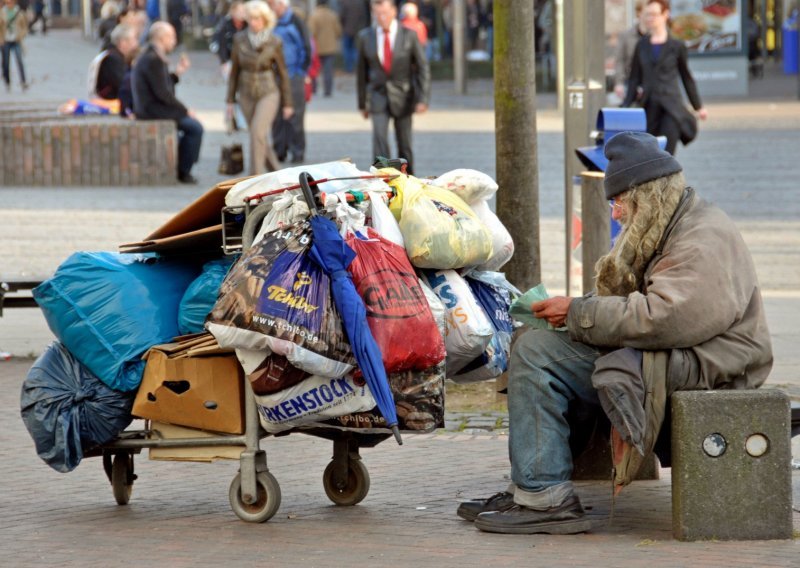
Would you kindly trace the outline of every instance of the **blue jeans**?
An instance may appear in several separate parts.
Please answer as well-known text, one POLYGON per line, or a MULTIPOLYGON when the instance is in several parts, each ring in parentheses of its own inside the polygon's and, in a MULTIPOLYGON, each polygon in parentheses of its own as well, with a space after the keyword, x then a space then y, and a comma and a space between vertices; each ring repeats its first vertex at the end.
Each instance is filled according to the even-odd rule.
POLYGON ((357 50, 355 37, 343 36, 342 41, 342 47, 345 71, 351 74, 354 70, 357 57, 357 50))
POLYGON ((2 67, 3 79, 6 85, 10 85, 10 72, 11 54, 13 53, 16 59, 21 84, 24 85, 27 83, 26 79, 24 63, 22 57, 22 52, 20 44, 17 42, 4 42, 2 48, 2 67))
POLYGON ((510 425, 509 444, 512 477, 516 502, 526 504, 524 494, 539 492, 560 486, 571 487, 570 481, 573 467, 570 439, 571 429, 591 424, 602 411, 597 393, 590 381, 595 361, 600 355, 596 348, 571 340, 567 332, 540 330, 530 330, 516 341, 509 364, 508 404, 510 425))
POLYGON ((189 174, 194 164, 198 161, 199 157, 203 134, 203 128, 200 122, 193 118, 187 116, 177 121, 177 127, 179 132, 178 151, 178 175, 185 175, 189 174))

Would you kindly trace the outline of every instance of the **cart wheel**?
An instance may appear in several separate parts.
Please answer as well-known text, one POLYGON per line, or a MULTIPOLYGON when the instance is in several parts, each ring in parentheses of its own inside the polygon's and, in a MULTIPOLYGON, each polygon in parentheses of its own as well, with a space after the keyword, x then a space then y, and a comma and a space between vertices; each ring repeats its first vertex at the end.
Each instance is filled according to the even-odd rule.
POLYGON ((135 477, 133 474, 133 454, 124 453, 122 454, 116 454, 113 459, 111 474, 111 482, 113 494, 118 505, 126 505, 130 500, 135 477))
POLYGON ((229 493, 229 498, 232 509, 237 516, 244 521, 257 523, 264 522, 272 518, 279 508, 281 501, 281 493, 279 484, 273 475, 269 472, 258 472, 257 477, 257 489, 258 497, 255 503, 248 504, 243 501, 241 495, 241 473, 237 473, 230 486, 229 493))
POLYGON ((357 504, 363 500, 368 494, 370 486, 370 477, 366 466, 361 459, 350 459, 348 466, 348 476, 346 485, 343 487, 337 487, 334 483, 334 471, 335 465, 333 461, 330 462, 323 473, 323 484, 326 494, 331 501, 337 505, 348 506, 352 506, 357 504))

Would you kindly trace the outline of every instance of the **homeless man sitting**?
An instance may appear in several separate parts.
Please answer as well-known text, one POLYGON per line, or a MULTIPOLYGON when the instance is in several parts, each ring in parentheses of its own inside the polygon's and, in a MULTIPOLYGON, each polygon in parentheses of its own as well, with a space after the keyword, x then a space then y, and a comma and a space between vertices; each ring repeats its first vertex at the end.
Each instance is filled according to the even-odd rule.
POLYGON ((569 534, 584 532, 591 527, 570 480, 573 466, 570 441, 591 431, 602 411, 610 420, 616 491, 631 481, 643 459, 654 447, 671 393, 678 390, 756 388, 764 382, 772 366, 771 343, 753 262, 741 235, 727 215, 686 187, 680 164, 669 154, 659 149, 656 138, 646 133, 624 132, 609 140, 605 149, 608 165, 604 184, 607 197, 612 200, 613 217, 624 226, 610 253, 597 261, 596 291, 580 298, 556 297, 532 304, 533 313, 557 328, 566 325, 566 331, 529 330, 516 342, 510 359, 508 397, 510 428, 509 446, 512 482, 507 490, 491 497, 461 503, 457 514, 487 532, 569 534))

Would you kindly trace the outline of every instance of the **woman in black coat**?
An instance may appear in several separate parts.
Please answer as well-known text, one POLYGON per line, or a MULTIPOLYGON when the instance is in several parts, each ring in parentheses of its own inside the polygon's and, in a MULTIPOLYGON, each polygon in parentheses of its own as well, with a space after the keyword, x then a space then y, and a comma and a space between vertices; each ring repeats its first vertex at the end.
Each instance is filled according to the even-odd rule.
POLYGON ((645 109, 647 120, 647 132, 656 136, 665 136, 667 140, 666 150, 674 155, 679 140, 685 145, 692 141, 697 133, 697 123, 694 114, 685 106, 678 82, 678 76, 682 81, 690 102, 701 120, 707 119, 707 112, 703 107, 693 78, 688 68, 688 53, 685 44, 669 35, 667 24, 669 17, 669 0, 649 0, 644 9, 644 19, 649 33, 640 40, 634 53, 627 93, 622 106, 626 107, 636 103, 645 109))

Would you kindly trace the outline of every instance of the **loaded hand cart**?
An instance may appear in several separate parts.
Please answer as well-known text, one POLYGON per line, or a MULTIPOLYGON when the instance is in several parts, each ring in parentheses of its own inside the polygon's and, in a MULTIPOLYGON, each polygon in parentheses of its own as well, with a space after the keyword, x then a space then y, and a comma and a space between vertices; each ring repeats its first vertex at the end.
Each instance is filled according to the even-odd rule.
MULTIPOLYGON (((364 307, 346 270, 349 258, 343 258, 344 265, 331 264, 330 252, 316 250, 324 238, 340 240, 332 246, 340 253, 347 250, 335 224, 319 212, 320 199, 325 197, 317 189, 329 179, 316 181, 305 171, 296 186, 286 186, 254 196, 240 206, 222 208, 222 248, 225 255, 247 254, 274 202, 274 197, 293 191, 303 196, 310 212, 310 221, 305 222, 312 235, 315 262, 324 265, 331 282, 333 300, 343 319, 361 317, 358 321, 343 321, 360 372, 379 408, 370 412, 361 411, 357 420, 354 416, 325 419, 270 432, 265 429, 258 413, 267 416, 247 376, 240 372, 243 385, 244 426, 242 434, 210 434, 203 431, 204 437, 163 437, 156 422, 146 419, 142 430, 124 430, 110 442, 85 450, 82 457, 101 457, 117 504, 124 505, 129 502, 136 479, 134 456, 143 450, 220 447, 243 447, 239 460, 239 470, 231 482, 229 496, 231 508, 240 519, 250 522, 267 522, 277 511, 281 502, 280 485, 268 468, 267 456, 259 441, 269 435, 282 436, 292 433, 303 433, 333 441, 333 458, 323 472, 323 487, 328 498, 337 505, 351 506, 360 502, 367 496, 370 486, 369 472, 360 457, 360 449, 372 447, 392 436, 402 445, 394 399, 381 358, 364 318, 364 307), (359 309, 353 317, 348 301, 359 309)), ((403 424, 427 432, 442 425, 443 418, 444 344, 434 394, 439 406, 436 418, 414 425, 414 405, 405 404, 403 409, 408 418, 403 424)), ((393 383, 408 386, 408 372, 393 383)), ((419 388, 414 385, 412 389, 419 396, 419 388)))

